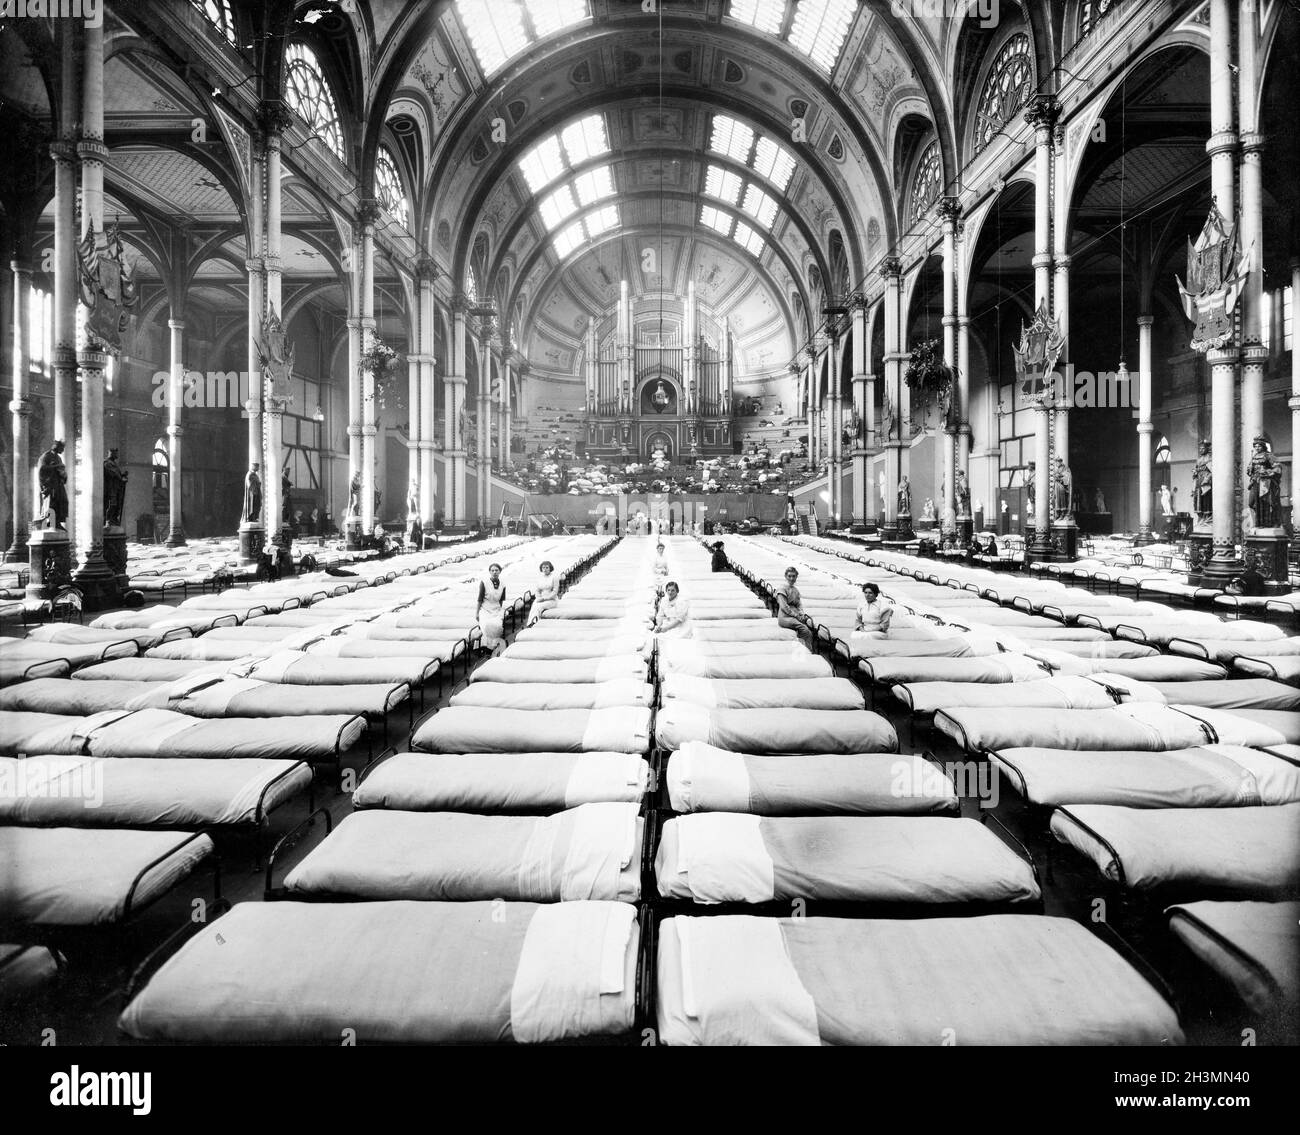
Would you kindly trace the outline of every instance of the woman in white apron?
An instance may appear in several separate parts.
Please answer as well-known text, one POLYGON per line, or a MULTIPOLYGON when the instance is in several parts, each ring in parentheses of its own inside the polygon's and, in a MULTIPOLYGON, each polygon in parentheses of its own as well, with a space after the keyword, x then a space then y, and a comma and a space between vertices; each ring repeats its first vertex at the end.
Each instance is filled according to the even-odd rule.
POLYGON ((855 619, 855 628, 850 637, 850 650, 861 643, 887 638, 894 611, 883 601, 878 587, 872 583, 865 583, 862 587, 863 597, 857 605, 855 619))
POLYGON ((542 612, 556 607, 558 602, 558 581, 554 574, 553 564, 548 560, 543 560, 539 566, 539 578, 534 587, 534 599, 530 613, 529 625, 536 623, 542 612))
POLYGON ((689 601, 680 596, 679 584, 669 581, 665 587, 665 593, 658 606, 653 628, 654 632, 664 638, 678 639, 691 637, 690 610, 689 601))
POLYGON ((493 563, 489 568, 489 579, 480 582, 476 612, 476 619, 481 632, 481 648, 495 655, 504 649, 504 606, 506 590, 500 579, 501 566, 493 563))

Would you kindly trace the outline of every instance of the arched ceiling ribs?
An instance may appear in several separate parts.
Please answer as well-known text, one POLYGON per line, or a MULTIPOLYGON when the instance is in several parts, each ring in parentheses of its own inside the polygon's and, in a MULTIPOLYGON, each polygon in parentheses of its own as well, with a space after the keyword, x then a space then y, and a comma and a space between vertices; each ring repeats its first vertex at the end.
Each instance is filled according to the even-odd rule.
MULTIPOLYGON (((656 83, 648 82, 619 88, 614 96, 607 90, 589 92, 558 109, 530 120, 529 126, 483 165, 461 214, 466 220, 457 236, 451 260, 453 280, 462 281, 470 245, 486 204, 498 183, 514 169, 519 157, 537 142, 592 109, 602 110, 659 97, 660 89, 656 83)), ((723 111, 749 126, 780 140, 786 136, 789 125, 764 108, 717 89, 665 83, 662 90, 664 100, 683 101, 704 106, 713 111, 723 111)), ((809 160, 808 153, 797 146, 787 146, 813 175, 843 220, 846 243, 850 250, 852 264, 861 264, 865 232, 857 232, 856 211, 846 193, 818 160, 809 160)), ((878 160, 873 171, 881 196, 885 196, 889 182, 878 160)), ((897 228, 885 209, 882 219, 889 229, 897 228)))
MULTIPOLYGON (((697 163, 697 168, 704 169, 709 165, 716 165, 760 186, 777 204, 778 216, 785 216, 797 229, 821 266, 823 259, 819 244, 805 219, 785 201, 785 193, 750 167, 725 155, 708 152, 704 154, 684 146, 656 148, 653 152, 657 159, 678 155, 697 163)), ((571 183, 583 172, 606 165, 613 167, 634 160, 635 156, 622 154, 611 151, 575 165, 536 194, 531 194, 528 206, 520 210, 504 233, 496 239, 490 277, 494 279, 507 259, 516 257, 513 246, 518 235, 538 213, 539 201, 561 186, 571 183)), ((627 199, 659 197, 659 190, 623 192, 617 191, 613 196, 599 199, 592 207, 599 207, 627 199)), ((708 195, 702 190, 695 192, 676 190, 676 199, 698 199, 700 203, 728 207, 726 202, 708 195)), ((757 229, 756 219, 744 213, 745 222, 757 229)), ((548 230, 542 238, 544 244, 556 235, 548 230)), ((581 211, 565 218, 566 225, 580 215, 581 211)), ((665 192, 665 200, 673 195, 665 192)))
POLYGON ((235 258, 226 247, 233 240, 240 239, 244 234, 241 227, 229 226, 208 237, 191 252, 188 265, 188 271, 191 279, 208 260, 227 263, 238 272, 246 271, 244 262, 235 258))

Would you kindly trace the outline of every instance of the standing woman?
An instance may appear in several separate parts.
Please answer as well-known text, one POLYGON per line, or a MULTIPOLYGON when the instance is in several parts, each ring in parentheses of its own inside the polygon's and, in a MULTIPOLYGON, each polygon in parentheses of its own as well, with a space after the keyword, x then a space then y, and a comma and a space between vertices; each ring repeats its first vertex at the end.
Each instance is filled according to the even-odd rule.
POLYGON ((556 607, 558 602, 558 581, 555 577, 553 564, 547 559, 539 564, 539 578, 534 588, 534 599, 530 613, 529 625, 536 623, 542 612, 556 607))
POLYGON ((495 563, 490 565, 488 580, 480 582, 476 612, 476 619, 481 631, 481 648, 496 656, 504 647, 504 606, 506 590, 500 579, 501 566, 495 563))
POLYGON ((864 642, 886 638, 894 612, 893 608, 882 601, 879 589, 874 583, 867 582, 862 585, 863 599, 857 604, 854 630, 850 637, 850 649, 864 642))
POLYGON ((807 636, 812 633, 805 623, 801 596, 796 586, 798 571, 793 566, 785 570, 785 586, 777 590, 776 597, 778 608, 777 616, 778 626, 795 630, 801 636, 807 636))

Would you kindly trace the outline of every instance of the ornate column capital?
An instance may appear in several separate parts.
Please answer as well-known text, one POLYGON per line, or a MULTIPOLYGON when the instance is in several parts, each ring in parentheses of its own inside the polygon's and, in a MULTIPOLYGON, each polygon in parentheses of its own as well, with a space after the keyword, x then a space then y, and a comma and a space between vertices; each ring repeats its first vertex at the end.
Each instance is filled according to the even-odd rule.
POLYGON ((950 225, 954 231, 960 230, 962 218, 962 210, 959 197, 955 195, 945 195, 940 198, 937 204, 937 211, 946 228, 950 225))
POLYGON ((1137 321, 1139 327, 1150 327, 1154 325, 1154 316, 1151 314, 1143 314, 1138 316, 1137 321))
POLYGON ((294 116, 279 99, 268 99, 259 104, 256 114, 257 124, 268 143, 278 144, 280 135, 294 123, 294 116))
POLYGON ((901 275, 902 271, 902 263, 900 258, 895 256, 888 256, 882 262, 879 271, 880 275, 886 280, 887 284, 892 282, 896 283, 901 275))
POLYGON ((362 200, 357 210, 356 217, 357 226, 365 230, 370 230, 373 236, 373 229, 379 218, 379 207, 375 199, 367 198, 362 200))
POLYGON ((416 260, 415 271, 417 282, 424 283, 433 283, 438 278, 440 271, 434 258, 426 252, 420 254, 416 260))
POLYGON ((1062 109, 1059 101, 1052 95, 1040 94, 1032 97, 1025 106, 1022 113, 1025 120, 1039 132, 1050 132, 1055 125, 1062 109))
POLYGON ((168 319, 168 328, 175 331, 185 329, 185 321, 182 319, 168 319))

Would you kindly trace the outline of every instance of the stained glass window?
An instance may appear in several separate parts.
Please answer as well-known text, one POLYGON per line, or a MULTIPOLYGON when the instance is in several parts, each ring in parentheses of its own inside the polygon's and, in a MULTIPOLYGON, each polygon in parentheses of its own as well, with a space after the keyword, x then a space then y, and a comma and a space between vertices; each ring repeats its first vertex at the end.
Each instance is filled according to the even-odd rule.
POLYGON ((287 51, 286 100, 290 107, 306 124, 311 134, 320 138, 339 160, 344 160, 344 139, 335 100, 326 82, 314 52, 304 44, 291 44, 287 51))
POLYGON ((1118 6, 1120 0, 1085 0, 1080 8, 1079 19, 1079 37, 1087 36, 1098 20, 1105 16, 1111 9, 1118 6))
POLYGON ((381 146, 378 151, 376 167, 376 190, 379 201, 383 208, 404 226, 408 219, 408 204, 395 161, 390 151, 385 147, 381 146))
POLYGON ((917 167, 913 180, 910 199, 911 211, 911 218, 914 223, 926 213, 938 197, 941 190, 941 169, 939 155, 939 147, 937 141, 931 143, 924 153, 917 167))
POLYGON ((1033 89, 1033 75, 1029 36, 1023 33, 1016 33, 1008 39, 998 51, 979 98, 976 120, 974 149, 977 154, 1009 123, 1025 104, 1033 89))
POLYGON ((233 46, 237 46, 236 26, 229 0, 191 0, 191 2, 219 32, 224 39, 233 46))

